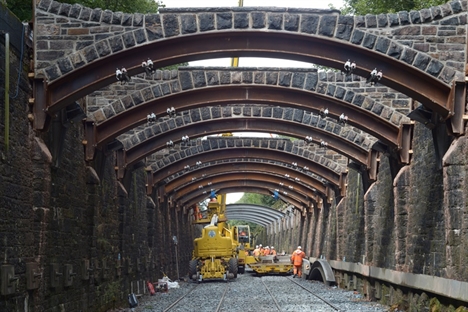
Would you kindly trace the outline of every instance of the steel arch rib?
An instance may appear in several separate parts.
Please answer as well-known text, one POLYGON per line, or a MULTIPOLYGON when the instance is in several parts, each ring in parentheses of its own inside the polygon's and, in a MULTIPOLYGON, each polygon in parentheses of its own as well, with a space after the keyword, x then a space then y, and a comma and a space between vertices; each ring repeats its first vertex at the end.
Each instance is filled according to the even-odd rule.
POLYGON ((184 163, 190 159, 194 165, 197 161, 208 162, 224 159, 239 158, 264 159, 275 161, 280 161, 289 164, 296 162, 300 166, 307 164, 311 171, 325 179, 335 186, 340 186, 340 174, 310 159, 280 151, 268 149, 266 151, 268 152, 263 151, 258 148, 244 147, 236 147, 234 148, 217 149, 198 154, 181 159, 153 173, 153 183, 157 184, 169 176, 181 171, 184 170, 184 163))
POLYGON ((249 204, 239 204, 235 203, 237 204, 230 204, 226 205, 226 211, 231 211, 235 210, 238 211, 242 211, 246 210, 251 211, 260 212, 260 215, 267 214, 265 215, 270 215, 276 219, 280 219, 284 217, 285 215, 284 213, 278 210, 268 207, 259 205, 249 204))
POLYGON ((226 216, 228 220, 237 220, 244 221, 255 220, 251 222, 258 223, 262 224, 261 225, 265 227, 270 225, 278 221, 268 218, 262 218, 255 214, 247 213, 241 214, 234 212, 226 212, 226 216))
MULTIPOLYGON (((272 195, 271 189, 267 188, 264 186, 261 187, 251 186, 235 185, 237 186, 231 186, 223 187, 217 190, 216 194, 224 194, 240 192, 256 193, 266 195, 272 195)), ((208 198, 210 196, 207 194, 201 194, 192 196, 190 200, 185 203, 185 207, 189 207, 208 198)), ((301 203, 297 202, 294 199, 290 198, 289 199, 295 207, 301 207, 301 203)), ((284 201, 282 197, 279 198, 284 201)))
MULTIPOLYGON (((232 163, 225 163, 215 164, 195 170, 174 179, 165 185, 165 193, 169 194, 174 191, 191 183, 200 183, 200 179, 194 179, 202 173, 205 174, 201 181, 206 181, 212 176, 219 174, 237 172, 260 172, 269 174, 274 172, 276 175, 284 177, 287 173, 293 179, 300 177, 300 183, 304 183, 308 189, 314 189, 318 192, 326 196, 326 188, 323 183, 311 177, 306 175, 299 171, 276 165, 270 163, 256 162, 236 162, 232 163)), ((289 178, 285 178, 285 184, 290 182, 289 178)))
MULTIPOLYGON (((250 180, 254 181, 255 180, 267 182, 274 186, 272 189, 281 188, 278 183, 285 182, 285 178, 281 176, 281 177, 273 173, 265 172, 260 172, 247 171, 243 172, 222 172, 222 173, 205 177, 199 180, 198 179, 175 190, 174 195, 175 198, 181 198, 187 194, 194 191, 200 191, 199 185, 203 181, 212 182, 212 185, 216 185, 216 183, 227 182, 233 182, 250 180)), ((309 199, 315 199, 317 195, 313 191, 302 185, 301 185, 294 181, 287 181, 288 184, 294 188, 284 190, 288 192, 294 192, 301 195, 305 201, 309 199)), ((212 186, 207 186, 207 188, 212 188, 212 186)))
POLYGON ((156 68, 160 68, 168 65, 197 60, 224 57, 243 57, 247 56, 262 57, 276 57, 314 63, 334 68, 341 69, 343 62, 343 56, 353 59, 358 65, 354 73, 366 77, 376 66, 385 73, 381 83, 405 94, 424 104, 428 108, 437 112, 444 117, 449 117, 451 110, 447 107, 451 88, 444 83, 410 65, 377 52, 344 42, 313 35, 281 32, 249 31, 220 31, 189 35, 160 40, 116 53, 87 64, 52 82, 47 89, 47 111, 52 114, 56 112, 93 91, 115 82, 114 72, 116 63, 127 68, 131 76, 144 71, 141 67, 141 60, 151 55, 156 68))
MULTIPOLYGON (((277 183, 265 181, 262 179, 252 179, 248 180, 239 180, 235 181, 231 180, 225 180, 213 183, 212 186, 213 190, 233 187, 239 186, 252 187, 263 188, 270 191, 276 188, 277 183)), ((307 207, 312 204, 312 200, 306 198, 302 194, 298 194, 295 190, 293 190, 283 195, 290 199, 292 204, 301 210, 305 207, 307 207)), ((202 198, 207 198, 209 195, 209 193, 206 195, 201 192, 203 191, 198 189, 194 189, 182 195, 184 197, 175 196, 175 200, 183 206, 187 206, 188 202, 201 195, 202 198)))
POLYGON ((172 140, 175 144, 181 142, 182 136, 187 135, 192 138, 220 133, 239 131, 260 132, 267 132, 303 139, 307 136, 313 136, 315 145, 322 140, 328 143, 328 148, 335 151, 360 164, 366 166, 369 155, 368 151, 356 144, 342 137, 320 129, 295 122, 275 119, 259 119, 251 117, 247 118, 243 117, 233 117, 235 118, 217 119, 206 122, 196 122, 183 127, 179 127, 174 129, 149 138, 143 142, 133 146, 126 151, 126 165, 130 166, 134 163, 161 149, 165 148, 167 140, 172 140))
POLYGON ((205 106, 213 106, 229 104, 264 104, 276 106, 287 106, 319 113, 321 109, 328 108, 329 116, 337 120, 342 113, 348 116, 348 124, 374 136, 387 145, 395 148, 399 146, 398 141, 399 127, 365 109, 353 104, 332 97, 298 89, 274 86, 258 85, 221 85, 197 89, 193 89, 158 98, 142 103, 112 117, 96 126, 96 144, 99 146, 108 142, 119 135, 146 122, 146 117, 149 112, 153 112, 158 116, 166 115, 167 107, 174 107, 178 112, 205 106))

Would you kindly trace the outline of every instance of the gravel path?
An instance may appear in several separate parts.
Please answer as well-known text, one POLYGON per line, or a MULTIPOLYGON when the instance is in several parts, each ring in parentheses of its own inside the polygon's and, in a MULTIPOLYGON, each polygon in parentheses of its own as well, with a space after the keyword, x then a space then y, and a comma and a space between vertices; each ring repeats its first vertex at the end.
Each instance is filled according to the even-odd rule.
MULTIPOLYGON (((389 311, 389 307, 370 302, 364 301, 359 294, 334 287, 328 287, 321 283, 298 278, 294 279, 290 276, 282 276, 270 275, 259 277, 247 269, 245 274, 240 274, 237 279, 228 282, 220 281, 205 281, 200 284, 193 282, 179 282, 180 288, 170 290, 166 293, 158 293, 154 296, 145 295, 139 299, 139 305, 132 311, 139 312, 163 312, 181 297, 188 294, 168 311, 189 312, 212 312, 216 311, 243 312, 300 311, 331 312, 335 311, 350 312, 358 311, 363 312, 384 312, 389 311), (305 288, 311 291, 310 293, 293 282, 297 282, 305 288), (224 292, 226 295, 221 302, 224 292), (329 302, 331 306, 321 300, 329 302)), ((133 309, 116 309, 111 312, 129 312, 133 309)))

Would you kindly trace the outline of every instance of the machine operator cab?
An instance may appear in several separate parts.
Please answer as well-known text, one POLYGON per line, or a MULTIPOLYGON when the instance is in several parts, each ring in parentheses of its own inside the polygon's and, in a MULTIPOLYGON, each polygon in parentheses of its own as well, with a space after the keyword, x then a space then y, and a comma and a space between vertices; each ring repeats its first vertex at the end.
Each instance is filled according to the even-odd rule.
POLYGON ((235 235, 235 239, 247 249, 250 249, 250 229, 248 225, 237 225, 236 228, 234 235, 235 235))

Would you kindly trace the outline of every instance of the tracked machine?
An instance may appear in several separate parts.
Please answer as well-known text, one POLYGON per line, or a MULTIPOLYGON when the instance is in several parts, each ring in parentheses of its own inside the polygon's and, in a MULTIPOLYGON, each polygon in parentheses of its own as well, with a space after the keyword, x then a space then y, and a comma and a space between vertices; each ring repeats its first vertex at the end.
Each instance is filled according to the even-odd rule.
POLYGON ((237 277, 238 269, 238 262, 236 244, 233 239, 233 234, 229 229, 226 220, 225 211, 226 207, 225 200, 225 195, 217 195, 211 199, 206 210, 203 215, 196 211, 197 218, 193 223, 203 225, 201 237, 195 239, 194 244, 193 257, 189 264, 189 274, 192 279, 199 282, 209 279, 218 279, 227 280, 237 277))

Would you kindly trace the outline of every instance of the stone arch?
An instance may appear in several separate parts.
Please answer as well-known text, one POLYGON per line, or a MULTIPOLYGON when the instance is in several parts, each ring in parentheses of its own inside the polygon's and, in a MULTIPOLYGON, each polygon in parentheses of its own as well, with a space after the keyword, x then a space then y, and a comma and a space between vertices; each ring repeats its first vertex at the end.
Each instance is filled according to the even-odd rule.
POLYGON ((280 183, 286 183, 293 188, 289 190, 283 188, 285 192, 295 194, 297 194, 297 198, 305 202, 310 199, 318 197, 316 193, 307 187, 295 181, 286 181, 284 177, 277 174, 265 171, 244 170, 240 172, 228 172, 222 171, 183 185, 180 185, 174 192, 173 197, 180 201, 187 194, 194 192, 201 192, 199 185, 206 185, 208 181, 213 183, 209 186, 219 183, 226 182, 232 182, 241 184, 245 181, 262 181, 267 184, 274 187, 273 189, 279 188, 280 183))
MULTIPOLYGON (((313 144, 318 147, 322 141, 327 143, 327 148, 343 155, 359 164, 366 165, 368 161, 369 153, 368 151, 375 142, 359 135, 351 129, 345 129, 338 125, 331 131, 322 130, 324 127, 314 127, 302 124, 298 122, 290 121, 279 118, 225 117, 226 118, 191 123, 187 126, 183 126, 179 127, 175 126, 159 125, 159 129, 153 129, 159 131, 158 135, 150 136, 149 131, 145 131, 137 133, 123 143, 126 157, 126 166, 130 166, 141 159, 150 155, 167 147, 166 144, 169 140, 183 148, 186 143, 182 143, 181 137, 186 135, 191 139, 200 139, 208 135, 214 135, 220 133, 235 132, 241 130, 251 132, 269 132, 299 139, 302 141, 308 136, 312 136, 314 140, 310 143, 304 143, 304 149, 309 144, 313 144), (347 136, 346 138, 332 134, 340 132, 347 136), (138 142, 143 142, 132 146, 129 141, 138 142), (356 140, 353 142, 347 138, 356 140)), ((168 123, 178 124, 177 122, 169 121, 168 123)))
POLYGON ((276 165, 256 162, 242 163, 225 163, 206 167, 201 170, 204 173, 199 177, 200 172, 197 175, 192 172, 181 177, 173 180, 169 183, 165 185, 165 192, 169 197, 172 193, 177 194, 181 189, 186 188, 210 189, 212 184, 212 179, 222 175, 231 174, 235 175, 240 174, 261 173, 265 175, 265 179, 268 180, 270 176, 284 179, 275 187, 280 190, 285 190, 294 189, 306 196, 313 197, 319 196, 326 197, 327 189, 323 183, 305 175, 300 172, 276 165))
MULTIPOLYGON (((264 174, 259 174, 256 176, 251 174, 248 179, 234 181, 228 178, 227 175, 213 183, 213 189, 218 190, 240 186, 251 188, 262 188, 271 192, 276 187, 277 183, 264 180, 264 174)), ((281 194, 285 201, 293 205, 298 209, 302 211, 311 208, 314 202, 314 198, 308 198, 295 190, 292 190, 281 194)), ((179 206, 188 207, 192 204, 208 198, 210 193, 208 191, 205 195, 202 191, 195 189, 187 192, 181 197, 176 197, 175 199, 179 206)))
MULTIPOLYGON (((237 185, 235 186, 224 186, 220 184, 220 189, 217 191, 221 194, 224 194, 236 192, 248 192, 261 194, 269 196, 271 195, 271 191, 267 188, 265 186, 261 187, 253 186, 254 185, 246 186, 237 185)), ((185 207, 190 207, 206 199, 208 195, 204 194, 201 194, 197 196, 195 195, 191 200, 186 203, 185 207)), ((290 197, 280 195, 280 198, 285 202, 290 202, 295 207, 301 207, 301 203, 290 197)))
POLYGON ((149 184, 154 185, 162 182, 171 176, 179 172, 183 172, 185 160, 190 158, 191 164, 195 164, 197 161, 208 162, 225 159, 240 158, 244 158, 261 159, 275 161, 281 161, 288 164, 295 162, 301 167, 307 166, 317 175, 334 185, 340 185, 340 177, 345 170, 344 166, 336 163, 319 155, 315 155, 285 140, 277 140, 256 138, 250 139, 236 139, 226 137, 202 141, 201 147, 194 147, 187 150, 183 150, 157 161, 153 162, 151 180, 149 184))
MULTIPOLYGON (((185 61, 222 56, 269 56, 295 59, 340 69, 344 61, 341 55, 345 55, 357 62, 356 74, 367 76, 374 67, 382 67, 386 73, 381 82, 412 97, 445 118, 452 114, 449 98, 450 89, 448 85, 456 75, 457 71, 426 53, 411 48, 383 34, 389 28, 402 26, 389 16, 380 19, 373 26, 371 18, 341 16, 332 11, 291 10, 284 8, 274 9, 256 8, 249 12, 242 8, 228 8, 218 12, 172 11, 161 10, 161 14, 142 16, 129 30, 96 42, 90 42, 89 46, 67 55, 37 71, 37 75, 45 75, 52 83, 47 87, 48 111, 53 113, 90 92, 108 84, 112 81, 115 64, 127 67, 132 75, 143 71, 140 65, 143 56, 147 57, 153 53, 156 67, 185 61), (91 67, 101 73, 110 73, 97 77, 92 74, 91 67), (73 80, 75 89, 65 88, 73 80), (196 26, 199 19, 207 28, 196 26), (289 45, 277 44, 286 39, 289 45), (239 24, 241 20, 254 22, 239 24), (76 75, 80 78, 77 82, 76 75)), ((430 11, 429 17, 420 13, 418 18, 406 20, 401 23, 422 24, 434 20, 450 20, 462 25, 466 22, 455 15, 464 12, 460 1, 455 1, 430 11)), ((78 6, 75 11, 69 6, 47 0, 41 0, 36 9, 44 16, 60 14, 67 16, 73 12, 73 19, 83 19, 78 6)), ((103 22, 122 24, 122 16, 109 12, 103 22)), ((124 22, 132 20, 129 16, 124 22)))
POLYGON ((134 107, 126 113, 119 113, 107 121, 96 126, 94 137, 98 146, 108 142, 117 136, 146 122, 146 116, 153 111, 152 106, 156 115, 165 114, 167 107, 174 107, 178 112, 205 106, 223 106, 227 104, 259 104, 297 108, 319 114, 321 110, 328 108, 328 117, 338 120, 340 115, 344 113, 348 118, 348 124, 374 136, 390 147, 394 148, 399 146, 398 138, 399 132, 399 127, 362 108, 364 98, 356 97, 355 102, 351 104, 343 100, 334 99, 328 96, 300 90, 273 86, 251 86, 234 85, 214 87, 203 90, 193 90, 143 103, 134 107))

